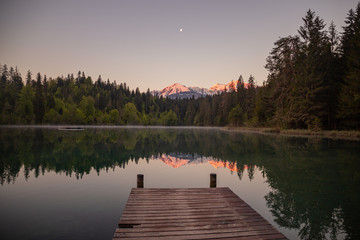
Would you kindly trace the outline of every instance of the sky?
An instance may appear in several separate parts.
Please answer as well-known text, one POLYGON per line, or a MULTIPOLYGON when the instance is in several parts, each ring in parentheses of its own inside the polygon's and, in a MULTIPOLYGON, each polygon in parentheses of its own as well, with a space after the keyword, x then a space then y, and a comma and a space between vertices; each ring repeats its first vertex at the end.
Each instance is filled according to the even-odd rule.
POLYGON ((34 79, 37 72, 54 78, 72 73, 76 76, 79 69, 96 81, 100 74, 103 80, 115 81, 119 84, 124 82, 132 89, 139 87, 140 91, 159 90, 174 83, 208 88, 217 83, 227 83, 238 78, 241 73, 246 83, 251 73, 255 78, 256 84, 261 85, 266 80, 267 71, 264 67, 269 53, 279 38, 297 34, 299 27, 303 25, 303 18, 309 8, 327 24, 326 29, 333 20, 340 33, 346 17, 350 9, 354 9, 359 1, 353 0, 189 0, 98 0, 3 0, 0 9, 0 63, 19 68, 24 81, 28 69, 32 71, 34 79))

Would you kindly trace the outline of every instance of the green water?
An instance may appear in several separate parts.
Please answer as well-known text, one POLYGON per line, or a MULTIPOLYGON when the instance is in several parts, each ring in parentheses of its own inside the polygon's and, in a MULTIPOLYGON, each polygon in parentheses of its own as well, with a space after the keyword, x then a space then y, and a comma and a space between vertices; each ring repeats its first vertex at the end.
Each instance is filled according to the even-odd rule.
POLYGON ((360 143, 356 142, 313 138, 300 138, 250 133, 235 133, 219 129, 195 128, 87 128, 81 131, 63 131, 50 128, 0 128, 0 239, 111 239, 128 197, 131 188, 136 186, 136 174, 141 173, 145 175, 145 187, 209 187, 209 173, 217 173, 218 185, 229 187, 239 196, 290 239, 360 239, 360 143))

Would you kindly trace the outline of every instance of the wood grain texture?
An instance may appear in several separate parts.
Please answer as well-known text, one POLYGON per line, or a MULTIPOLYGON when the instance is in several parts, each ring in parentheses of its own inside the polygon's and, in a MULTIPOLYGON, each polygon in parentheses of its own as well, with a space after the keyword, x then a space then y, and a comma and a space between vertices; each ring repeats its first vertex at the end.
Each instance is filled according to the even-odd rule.
POLYGON ((228 188, 177 188, 173 189, 139 188, 133 188, 131 192, 125 208, 114 235, 113 240, 122 239, 169 239, 173 240, 184 239, 287 239, 284 235, 279 232, 268 222, 260 215, 236 195, 228 188))

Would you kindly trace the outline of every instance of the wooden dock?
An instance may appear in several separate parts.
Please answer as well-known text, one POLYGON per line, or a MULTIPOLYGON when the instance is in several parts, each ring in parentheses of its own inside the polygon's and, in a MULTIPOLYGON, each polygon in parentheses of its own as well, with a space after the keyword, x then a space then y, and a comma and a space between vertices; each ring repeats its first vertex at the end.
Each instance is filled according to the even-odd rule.
POLYGON ((112 240, 121 239, 168 239, 172 240, 185 239, 287 239, 284 235, 279 232, 268 222, 260 215, 236 195, 228 188, 180 188, 176 189, 133 188, 131 192, 117 229, 112 240))

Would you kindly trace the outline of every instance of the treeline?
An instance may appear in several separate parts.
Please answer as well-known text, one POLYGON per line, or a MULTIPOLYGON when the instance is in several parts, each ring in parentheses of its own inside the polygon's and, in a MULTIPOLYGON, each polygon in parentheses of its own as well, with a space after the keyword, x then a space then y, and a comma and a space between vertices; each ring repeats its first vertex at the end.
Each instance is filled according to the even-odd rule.
POLYGON ((127 125, 172 125, 223 126, 231 122, 238 125, 244 122, 240 118, 240 114, 244 115, 246 119, 251 119, 254 108, 254 101, 256 93, 253 76, 249 78, 250 85, 246 90, 241 76, 238 91, 205 97, 200 99, 171 99, 151 96, 149 88, 146 93, 141 93, 139 89, 130 90, 126 83, 117 84, 117 82, 103 81, 100 75, 95 82, 83 72, 78 72, 77 77, 70 73, 66 77, 48 78, 38 73, 33 80, 30 69, 27 73, 24 85, 18 69, 12 67, 8 68, 6 64, 1 67, 1 91, 0 95, 1 123, 6 124, 104 124, 127 125))
POLYGON ((30 69, 27 73, 25 85, 23 85, 20 74, 11 67, 9 71, 6 65, 2 66, 1 88, 1 123, 6 124, 91 124, 124 124, 135 125, 162 124, 166 125, 173 124, 179 124, 175 114, 163 106, 167 100, 156 98, 151 96, 149 91, 141 94, 138 88, 134 91, 130 91, 125 83, 119 85, 115 82, 111 83, 102 81, 101 76, 94 82, 90 76, 85 76, 84 72, 79 72, 75 78, 71 73, 66 77, 58 77, 54 79, 43 76, 39 73, 36 76, 36 80, 32 79, 32 75, 30 69), (173 123, 165 121, 169 116, 174 118, 173 123))
POLYGON ((250 75, 248 88, 244 88, 244 79, 240 76, 233 90, 216 95, 197 99, 168 99, 152 96, 149 89, 146 93, 141 93, 139 89, 131 90, 125 83, 119 84, 102 80, 100 75, 96 81, 79 71, 77 76, 70 74, 52 79, 38 73, 33 80, 31 70, 27 72, 25 83, 17 69, 6 65, 1 66, 0 101, 1 124, 89 124, 168 125, 222 126, 226 125, 241 126, 270 126, 282 128, 304 128, 316 130, 325 129, 360 129, 360 124, 360 2, 355 10, 349 10, 342 33, 338 33, 333 22, 326 31, 324 21, 309 10, 303 19, 304 23, 298 30, 298 35, 279 38, 267 59, 266 69, 270 72, 262 87, 255 87, 254 77, 250 75))

